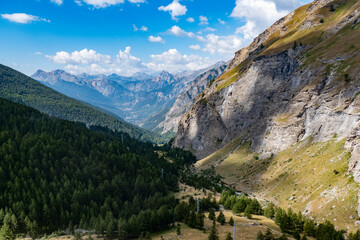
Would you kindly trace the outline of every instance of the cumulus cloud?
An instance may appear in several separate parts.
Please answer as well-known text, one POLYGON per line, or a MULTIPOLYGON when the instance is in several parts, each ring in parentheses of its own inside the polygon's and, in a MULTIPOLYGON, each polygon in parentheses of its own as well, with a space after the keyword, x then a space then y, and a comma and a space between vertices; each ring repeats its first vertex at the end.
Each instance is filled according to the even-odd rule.
POLYGON ((169 50, 159 55, 151 55, 152 62, 146 64, 150 70, 159 71, 165 70, 171 72, 176 72, 188 70, 196 70, 201 69, 207 67, 214 62, 208 58, 201 57, 197 55, 183 55, 176 49, 169 49, 169 50))
POLYGON ((239 50, 243 45, 243 39, 237 35, 221 36, 213 34, 209 34, 205 36, 207 37, 200 38, 198 39, 205 43, 205 48, 204 46, 203 51, 208 52, 212 54, 217 54, 215 53, 221 54, 225 56, 231 56, 233 55, 235 51, 239 50))
POLYGON ((107 74, 116 73, 125 76, 130 76, 138 72, 153 73, 164 70, 169 71, 174 73, 187 70, 196 70, 204 68, 214 63, 214 61, 208 58, 195 55, 182 55, 177 49, 172 49, 157 55, 150 55, 151 61, 146 63, 131 54, 131 48, 126 46, 125 50, 120 50, 115 57, 98 53, 94 50, 89 50, 85 49, 80 51, 75 51, 71 53, 63 51, 58 52, 52 56, 47 55, 46 57, 53 62, 64 65, 64 69, 73 74, 79 74, 83 73, 94 74, 107 74))
POLYGON ((58 5, 62 5, 63 4, 63 0, 52 0, 50 1, 58 5))
POLYGON ((189 38, 195 37, 195 34, 191 32, 187 32, 180 28, 179 26, 175 25, 174 26, 166 32, 168 32, 168 34, 173 35, 179 37, 191 37, 189 38))
MULTIPOLYGON (((81 3, 86 3, 86 4, 94 7, 95 8, 104 8, 115 5, 122 4, 126 1, 124 0, 75 0, 76 3, 81 6, 83 4, 81 3)), ((140 4, 140 3, 144 3, 147 1, 145 0, 127 0, 131 3, 140 4)), ((60 0, 56 0, 54 1, 58 1, 60 0)))
POLYGON ((230 16, 236 18, 246 21, 245 25, 237 29, 236 33, 243 35, 245 40, 251 40, 263 31, 273 23, 280 18, 284 16, 297 7, 301 5, 297 0, 254 0, 250 1, 246 0, 236 0, 236 5, 232 12, 230 16))
POLYGON ((205 16, 199 16, 200 23, 198 24, 201 25, 208 25, 209 23, 208 22, 208 18, 205 16))
POLYGON ((12 22, 20 23, 22 24, 26 24, 38 21, 50 22, 50 21, 44 18, 41 18, 37 16, 31 15, 24 13, 14 13, 12 14, 1 14, 1 17, 4 19, 6 19, 12 22))
POLYGON ((150 42, 154 42, 165 43, 165 41, 159 36, 155 37, 151 35, 151 37, 150 35, 148 39, 150 42))
POLYGON ((182 16, 186 14, 187 10, 187 9, 185 5, 181 5, 178 0, 174 0, 173 2, 166 6, 160 6, 158 9, 158 10, 168 12, 170 13, 172 19, 174 20, 178 20, 177 16, 182 16))
POLYGON ((105 55, 100 54, 93 50, 84 49, 80 51, 75 51, 71 53, 65 52, 66 51, 61 51, 56 53, 55 56, 46 55, 46 57, 56 63, 65 64, 83 64, 90 65, 88 64, 106 63, 104 64, 110 63, 111 56, 105 55))
POLYGON ((190 45, 189 48, 195 50, 200 50, 201 46, 200 48, 200 45, 190 45))
POLYGON ((191 17, 190 17, 186 19, 186 21, 191 23, 195 22, 195 19, 191 17))

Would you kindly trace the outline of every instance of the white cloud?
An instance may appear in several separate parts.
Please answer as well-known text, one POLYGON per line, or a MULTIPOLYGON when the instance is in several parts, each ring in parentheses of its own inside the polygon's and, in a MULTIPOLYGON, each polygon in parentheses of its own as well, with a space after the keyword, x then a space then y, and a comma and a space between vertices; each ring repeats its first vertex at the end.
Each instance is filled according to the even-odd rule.
POLYGON ((187 10, 186 6, 185 5, 181 5, 178 0, 173 0, 173 2, 166 6, 160 6, 158 9, 158 10, 167 12, 166 11, 170 12, 170 14, 173 20, 178 20, 177 18, 178 16, 182 16, 186 14, 187 10))
POLYGON ((126 47, 124 51, 120 50, 115 57, 98 53, 94 50, 89 50, 85 49, 80 51, 75 51, 71 53, 63 51, 58 52, 53 56, 45 55, 48 59, 56 63, 64 65, 64 69, 73 74, 79 74, 83 73, 94 74, 109 74, 114 73, 125 76, 130 76, 138 72, 153 73, 164 70, 174 73, 187 70, 198 70, 209 66, 215 62, 208 58, 195 55, 183 55, 175 49, 171 49, 158 55, 150 55, 151 61, 144 63, 138 58, 132 55, 130 47, 126 47))
POLYGON ((148 30, 148 27, 144 26, 143 26, 139 29, 134 23, 133 26, 133 30, 136 31, 140 31, 138 30, 145 32, 149 31, 148 30))
POLYGON ((4 19, 6 19, 13 22, 25 24, 38 21, 50 22, 50 21, 44 18, 36 17, 38 16, 31 15, 24 13, 14 13, 12 14, 1 14, 1 17, 4 19))
POLYGON ((200 50, 201 46, 200 48, 200 45, 190 45, 189 48, 195 50, 200 50))
POLYGON ((223 24, 227 23, 219 18, 217 19, 220 24, 225 25, 223 24))
POLYGON ((139 30, 135 24, 133 24, 133 29, 134 31, 138 31, 139 30))
POLYGON ((187 32, 183 30, 179 27, 176 25, 174 25, 170 30, 169 28, 168 33, 175 36, 180 37, 191 37, 189 38, 195 37, 195 34, 191 32, 187 32))
POLYGON ((205 43, 205 48, 204 46, 203 51, 208 52, 212 54, 221 54, 228 57, 233 56, 233 54, 243 46, 243 39, 240 37, 236 35, 223 36, 219 36, 214 34, 209 34, 205 37, 199 37, 198 39, 203 42, 205 43))
POLYGON ((33 54, 38 55, 42 55, 44 53, 40 52, 36 52, 33 54))
POLYGON ((110 61, 111 57, 108 55, 104 55, 100 54, 93 50, 84 49, 80 51, 75 51, 70 54, 70 53, 63 51, 57 52, 55 56, 52 56, 46 55, 47 58, 55 62, 55 63, 66 64, 87 64, 85 65, 100 63, 100 64, 105 63, 105 64, 110 63, 110 61))
POLYGON ((209 23, 208 22, 208 18, 205 16, 199 16, 200 23, 198 24, 201 25, 208 25, 209 23))
POLYGON ((213 32, 217 30, 215 29, 210 27, 206 27, 203 31, 207 32, 205 31, 213 32))
POLYGON ((160 71, 165 70, 171 72, 176 72, 188 70, 198 70, 206 67, 214 63, 208 58, 201 57, 197 55, 183 55, 176 49, 169 49, 169 50, 159 55, 152 55, 150 56, 152 60, 150 63, 146 64, 148 68, 154 71, 160 71))
POLYGON ((195 19, 191 17, 190 17, 186 19, 186 21, 191 23, 195 22, 195 19))
POLYGON ((263 31, 277 20, 284 16, 297 7, 301 5, 298 0, 254 0, 250 1, 246 0, 236 0, 236 5, 231 14, 231 17, 238 18, 245 21, 245 25, 237 29, 236 33, 243 35, 245 40, 251 40, 263 31))
MULTIPOLYGON (((115 5, 122 4, 126 1, 124 0, 75 0, 76 3, 80 6, 83 4, 81 3, 85 3, 96 8, 104 8, 115 5)), ((139 4, 140 3, 144 3, 147 1, 145 0, 127 0, 131 3, 139 4)), ((60 0, 56 0, 54 1, 58 1, 60 0)))
POLYGON ((147 1, 145 0, 128 0, 129 2, 138 4, 140 3, 144 3, 147 1))
POLYGON ((152 36, 149 36, 148 40, 151 42, 156 42, 165 43, 165 41, 159 36, 155 37, 151 35, 152 36))
POLYGON ((50 1, 58 5, 62 5, 63 4, 63 0, 52 0, 50 1))

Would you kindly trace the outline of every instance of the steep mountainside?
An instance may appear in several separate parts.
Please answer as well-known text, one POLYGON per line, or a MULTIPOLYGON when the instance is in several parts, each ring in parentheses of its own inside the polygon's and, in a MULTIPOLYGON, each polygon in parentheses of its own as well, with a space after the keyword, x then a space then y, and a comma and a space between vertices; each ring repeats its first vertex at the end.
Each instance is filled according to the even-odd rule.
MULTIPOLYGON (((107 110, 134 124, 147 127, 146 120, 156 115, 160 114, 161 118, 154 118, 159 120, 165 117, 164 115, 172 105, 179 94, 183 92, 188 83, 194 80, 200 74, 209 69, 204 69, 197 71, 190 71, 181 73, 174 75, 164 71, 155 76, 151 76, 138 73, 131 77, 125 77, 114 74, 108 76, 102 75, 95 75, 81 74, 77 76, 68 73, 62 70, 57 70, 50 72, 46 72, 39 70, 32 75, 33 78, 58 91, 64 94, 107 110)), ((156 126, 160 122, 154 122, 156 126)))
MULTIPOLYGON (((359 77, 360 61, 360 2, 356 0, 317 0, 312 3, 301 7, 280 20, 260 35, 247 47, 237 52, 227 68, 225 73, 220 77, 196 99, 195 103, 187 113, 182 116, 173 146, 192 150, 200 160, 212 153, 220 157, 220 162, 213 163, 216 167, 244 142, 250 142, 249 151, 255 152, 256 158, 267 159, 264 164, 276 164, 271 157, 288 149, 295 144, 311 139, 311 144, 326 143, 334 144, 343 141, 339 149, 350 155, 342 159, 348 166, 348 172, 353 175, 355 181, 360 182, 360 142, 358 138, 360 134, 360 81, 359 77), (220 148, 223 153, 215 152, 220 148)), ((332 189, 324 178, 319 180, 325 189, 322 195, 331 194, 335 195, 341 193, 332 189)), ((252 172, 273 179, 275 188, 275 176, 266 172, 271 167, 252 172)), ((292 186, 286 175, 289 167, 277 176, 286 183, 284 188, 292 186)), ((238 170, 255 163, 254 160, 243 164, 234 163, 233 168, 238 170)), ((252 183, 254 188, 264 185, 269 186, 260 180, 252 183)), ((333 159, 325 158, 323 166, 331 166, 333 159)), ((342 194, 350 196, 346 184, 342 194)), ((323 153, 321 146, 313 157, 323 153)), ((327 171, 339 171, 335 169, 322 168, 327 171)), ((284 203, 289 204, 290 199, 283 199, 284 203)), ((303 161, 298 155, 295 162, 303 161)), ((303 202, 308 203, 311 199, 304 199, 303 202)), ((304 211, 299 205, 296 209, 304 211)))
POLYGON ((111 129, 125 132, 135 138, 150 141, 160 141, 160 138, 156 135, 146 130, 141 129, 118 118, 109 115, 101 111, 68 97, 53 90, 17 71, 3 65, 0 65, 0 97, 4 98, 30 106, 50 115, 68 120, 85 123, 88 125, 98 125, 110 128, 111 129))
POLYGON ((168 132, 172 132, 176 133, 177 131, 179 120, 180 122, 181 115, 188 111, 194 102, 196 97, 206 88, 209 83, 214 80, 218 77, 225 71, 226 65, 222 65, 212 69, 200 75, 187 86, 184 92, 179 95, 176 99, 173 105, 166 114, 164 120, 155 127, 160 130, 163 135, 168 132))

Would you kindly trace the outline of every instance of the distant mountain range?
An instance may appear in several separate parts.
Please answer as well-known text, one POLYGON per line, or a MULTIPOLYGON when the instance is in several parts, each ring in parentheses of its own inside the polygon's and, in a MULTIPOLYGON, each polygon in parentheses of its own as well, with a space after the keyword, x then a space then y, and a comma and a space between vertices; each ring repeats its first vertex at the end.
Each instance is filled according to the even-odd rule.
POLYGON ((85 74, 77 75, 73 75, 62 70, 58 70, 47 72, 39 70, 32 75, 33 78, 53 89, 73 98, 83 101, 111 112, 127 121, 150 130, 157 128, 160 123, 165 119, 165 115, 172 106, 179 95, 185 91, 187 86, 197 78, 201 74, 211 69, 224 65, 224 62, 220 62, 208 68, 196 71, 191 71, 173 74, 164 71, 154 76, 151 76, 144 73, 138 73, 130 77, 120 76, 116 74, 107 75, 89 75, 85 74))
MULTIPOLYGON (((72 121, 84 123, 90 126, 97 125, 110 128, 110 129, 128 133, 133 138, 147 141, 158 142, 162 142, 159 136, 148 131, 126 122, 113 114, 104 110, 79 101, 64 95, 13 69, 0 64, 0 97, 8 99, 12 101, 27 105, 49 115, 72 121)), ((82 80, 62 71, 53 71, 54 76, 61 76, 68 81, 63 83, 68 83, 67 87, 74 93, 84 90, 86 88, 77 88, 73 89, 72 87, 80 86, 82 80)), ((86 93, 90 98, 94 93, 99 97, 103 95, 96 91, 89 89, 86 93)), ((111 87, 103 88, 103 92, 112 91, 111 87)), ((55 84, 57 80, 54 78, 47 79, 55 84)))

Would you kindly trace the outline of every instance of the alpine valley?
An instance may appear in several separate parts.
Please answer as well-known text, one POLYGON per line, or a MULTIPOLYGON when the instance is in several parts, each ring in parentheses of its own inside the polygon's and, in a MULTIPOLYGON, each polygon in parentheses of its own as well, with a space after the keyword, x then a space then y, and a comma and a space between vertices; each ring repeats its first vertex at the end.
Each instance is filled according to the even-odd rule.
MULTIPOLYGON (((55 63, 68 64, 64 69, 49 71, 37 70, 31 77, 4 65, 0 65, 0 240, 31 239, 72 240, 181 239, 233 240, 238 239, 274 240, 279 239, 360 240, 360 0, 344 0, 284 1, 270 0, 234 0, 236 7, 227 19, 241 12, 241 21, 248 21, 235 30, 236 35, 245 29, 243 39, 255 39, 245 48, 237 47, 231 60, 182 71, 138 71, 134 74, 79 74, 71 70, 89 64, 95 69, 105 66, 117 67, 110 56, 86 50, 69 53, 62 51, 53 56, 35 53, 55 63), (283 16, 255 38, 250 37, 256 23, 265 19, 253 12, 254 7, 283 16), (286 12, 278 6, 297 6, 286 12), (255 15, 261 20, 251 21, 255 15)), ((188 49, 219 54, 230 45, 239 42, 236 37, 229 42, 215 34, 220 27, 230 29, 226 21, 214 16, 182 19, 197 1, 174 1, 168 5, 156 7, 156 12, 170 13, 171 21, 201 29, 190 33, 175 25, 169 30, 147 38, 148 44, 166 45, 173 38, 183 38, 182 42, 197 41, 206 46, 190 45, 188 49), (210 50, 212 46, 222 47, 222 51, 210 50), (211 28, 215 18, 218 29, 211 28)), ((137 12, 145 4, 154 4, 149 0, 114 1, 80 0, 71 4, 85 11, 80 14, 106 17, 105 12, 115 18, 129 10, 136 3, 137 12), (119 3, 124 7, 111 13, 119 3)), ((52 24, 51 20, 21 13, 1 14, 2 18, 20 24, 52 24)), ((182 64, 193 59, 193 66, 206 59, 195 55, 168 56, 166 52, 161 55, 150 55, 151 59, 169 57, 171 61, 182 64)), ((150 27, 134 25, 127 37, 149 33, 150 27)), ((127 61, 133 60, 143 68, 152 65, 128 54, 127 61)), ((59 8, 70 6, 68 1, 48 1, 59 8)), ((146 22, 159 21, 160 17, 147 16, 146 22)), ((203 12, 214 3, 209 1, 203 12)), ((105 33, 110 25, 102 25, 105 33)))

